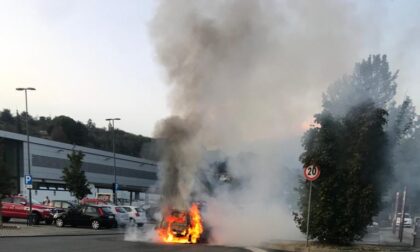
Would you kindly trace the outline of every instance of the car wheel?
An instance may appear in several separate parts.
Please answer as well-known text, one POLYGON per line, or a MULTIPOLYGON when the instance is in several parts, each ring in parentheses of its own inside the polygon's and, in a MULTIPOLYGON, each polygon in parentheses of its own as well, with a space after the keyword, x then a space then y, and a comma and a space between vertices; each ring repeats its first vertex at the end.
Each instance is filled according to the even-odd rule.
POLYGON ((46 219, 45 222, 46 225, 51 225, 53 223, 53 219, 46 219))
POLYGON ((57 218, 55 221, 57 227, 63 227, 64 225, 64 220, 61 218, 57 218))
POLYGON ((92 228, 96 230, 100 228, 100 224, 99 221, 95 220, 93 220, 91 224, 92 228))
POLYGON ((2 217, 2 221, 6 223, 7 222, 9 222, 11 218, 9 217, 2 217))

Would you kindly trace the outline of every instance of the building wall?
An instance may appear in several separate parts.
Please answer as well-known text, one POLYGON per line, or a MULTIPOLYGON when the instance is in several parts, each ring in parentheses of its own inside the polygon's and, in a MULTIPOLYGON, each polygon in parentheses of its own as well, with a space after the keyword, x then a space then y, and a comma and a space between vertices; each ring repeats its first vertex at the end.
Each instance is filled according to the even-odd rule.
MULTIPOLYGON (((81 151, 85 154, 82 167, 92 188, 92 195, 89 196, 94 198, 96 191, 105 192, 112 192, 112 184, 114 181, 114 168, 113 153, 85 147, 72 145, 38 138, 30 137, 31 173, 34 183, 33 198, 41 202, 47 196, 58 199, 69 199, 73 197, 65 189, 64 183, 61 178, 63 169, 68 163, 68 159, 67 155, 72 153, 73 150, 77 151, 81 151)), ((157 164, 153 161, 124 155, 116 154, 116 167, 117 183, 121 189, 118 193, 118 197, 128 200, 133 198, 134 193, 145 192, 157 182, 157 164)), ((15 150, 9 150, 15 154, 9 156, 15 155, 8 164, 20 178, 20 182, 18 186, 20 193, 28 196, 28 191, 25 187, 24 182, 24 175, 29 174, 26 137, 25 135, 8 132, 4 131, 0 131, 0 138, 8 142, 10 146, 15 146, 15 150)))

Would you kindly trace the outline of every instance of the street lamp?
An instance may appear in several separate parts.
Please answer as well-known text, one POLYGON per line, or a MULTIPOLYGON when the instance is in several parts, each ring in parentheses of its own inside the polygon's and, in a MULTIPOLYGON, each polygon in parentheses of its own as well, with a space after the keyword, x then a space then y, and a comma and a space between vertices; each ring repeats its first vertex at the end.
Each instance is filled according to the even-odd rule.
MULTIPOLYGON (((30 153, 30 149, 29 134, 29 119, 28 106, 27 91, 35 91, 36 89, 31 87, 27 87, 25 88, 16 88, 17 91, 25 91, 25 95, 26 113, 26 124, 27 144, 27 156, 28 172, 31 177, 30 153)), ((29 213, 31 216, 32 212, 32 190, 33 189, 29 188, 29 213)), ((32 217, 29 217, 29 224, 32 225, 32 217)))
POLYGON ((115 148, 115 134, 114 121, 122 120, 119 118, 109 118, 105 120, 111 122, 112 122, 113 143, 113 158, 114 164, 113 162, 114 170, 114 175, 113 192, 114 192, 113 199, 115 205, 117 205, 117 188, 116 170, 116 165, 115 148))

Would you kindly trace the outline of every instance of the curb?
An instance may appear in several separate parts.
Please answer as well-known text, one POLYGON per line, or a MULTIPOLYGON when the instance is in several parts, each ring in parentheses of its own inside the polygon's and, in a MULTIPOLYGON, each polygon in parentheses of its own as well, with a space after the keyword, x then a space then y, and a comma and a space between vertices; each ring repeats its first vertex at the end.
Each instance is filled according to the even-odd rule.
POLYGON ((0 233, 0 239, 5 238, 25 238, 44 237, 62 237, 81 236, 94 236, 113 235, 121 235, 125 234, 125 232, 123 233, 102 233, 94 234, 96 233, 84 234, 60 234, 42 235, 25 235, 7 236, 8 235, 2 236, 0 233))
POLYGON ((391 246, 383 245, 361 245, 349 246, 337 247, 331 246, 313 245, 308 247, 304 244, 298 243, 274 244, 267 243, 260 247, 269 251, 273 251, 296 252, 296 251, 303 252, 339 252, 343 251, 347 252, 360 251, 367 251, 386 252, 390 252, 415 251, 419 251, 418 248, 414 248, 410 246, 395 246, 389 245, 391 246))

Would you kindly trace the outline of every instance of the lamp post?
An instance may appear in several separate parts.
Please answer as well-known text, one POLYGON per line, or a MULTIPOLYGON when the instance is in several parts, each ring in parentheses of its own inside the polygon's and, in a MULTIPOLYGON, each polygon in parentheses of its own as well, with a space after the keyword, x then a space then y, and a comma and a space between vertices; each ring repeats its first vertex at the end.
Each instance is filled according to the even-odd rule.
MULTIPOLYGON (((27 91, 35 91, 36 89, 31 87, 28 87, 24 88, 16 88, 17 91, 25 91, 25 95, 26 115, 26 125, 27 145, 27 157, 28 171, 28 175, 31 175, 31 171, 30 152, 30 146, 29 137, 29 119, 28 106, 27 91)), ((29 213, 31 216, 32 212, 32 190, 33 189, 29 188, 29 213)), ((32 225, 32 219, 30 216, 29 220, 29 224, 32 225)))
POLYGON ((115 147, 115 130, 114 125, 115 127, 115 121, 122 120, 119 118, 109 118, 105 120, 111 122, 112 122, 112 126, 113 142, 113 159, 114 175, 113 192, 113 200, 115 205, 117 205, 117 191, 116 184, 117 186, 116 171, 116 164, 115 147))

